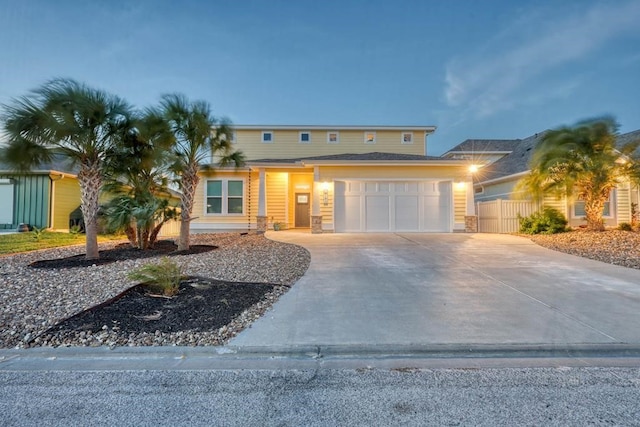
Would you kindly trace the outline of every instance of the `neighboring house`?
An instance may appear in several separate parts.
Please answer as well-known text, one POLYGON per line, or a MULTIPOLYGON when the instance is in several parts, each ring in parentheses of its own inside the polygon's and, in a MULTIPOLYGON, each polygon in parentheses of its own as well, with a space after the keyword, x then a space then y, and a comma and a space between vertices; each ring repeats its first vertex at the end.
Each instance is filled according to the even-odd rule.
POLYGON ((470 163, 478 166, 492 163, 505 156, 511 153, 520 140, 507 140, 467 139, 442 155, 443 158, 466 160, 470 163))
MULTIPOLYGON (((544 138, 545 131, 526 138, 511 141, 513 148, 509 154, 480 169, 474 178, 475 202, 484 202, 496 200, 526 200, 528 195, 515 192, 516 183, 529 173, 529 161, 536 145, 544 138)), ((639 204, 640 194, 638 187, 627 181, 622 181, 615 190, 611 192, 609 200, 606 204, 604 212, 605 226, 616 226, 622 222, 631 222, 632 203, 639 204)), ((541 205, 556 208, 566 216, 571 226, 575 227, 586 224, 584 210, 584 203, 578 200, 569 200, 564 197, 558 198, 552 194, 544 197, 541 205)), ((635 140, 640 139, 640 130, 618 136, 618 145, 635 140)), ((482 147, 480 140, 476 140, 476 147, 482 147)), ((480 212, 480 225, 483 221, 481 209, 480 212)), ((454 152, 459 146, 449 151, 454 152)), ((489 146, 493 141, 488 141, 489 146)))
POLYGON ((310 228, 312 232, 412 232, 416 231, 445 232, 473 230, 475 221, 472 183, 467 161, 426 156, 426 137, 436 129, 430 126, 257 126, 235 126, 233 139, 234 147, 244 153, 247 159, 245 166, 239 169, 216 169, 212 172, 202 171, 199 186, 196 193, 191 230, 196 232, 243 229, 264 231, 277 223, 289 228, 310 228))
POLYGON ((63 161, 58 160, 45 164, 27 173, 17 173, 8 165, 0 163, 0 229, 15 229, 21 224, 26 224, 40 228, 48 228, 54 230, 69 230, 71 217, 79 210, 80 202, 80 190, 75 171, 63 161))

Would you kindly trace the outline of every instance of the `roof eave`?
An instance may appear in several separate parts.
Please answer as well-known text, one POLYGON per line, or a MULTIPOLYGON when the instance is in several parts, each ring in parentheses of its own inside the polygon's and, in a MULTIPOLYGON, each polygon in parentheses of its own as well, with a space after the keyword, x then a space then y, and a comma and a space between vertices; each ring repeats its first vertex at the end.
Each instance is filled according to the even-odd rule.
POLYGON ((302 131, 307 130, 324 130, 329 131, 352 130, 373 131, 380 130, 415 131, 423 131, 429 133, 433 133, 438 127, 429 125, 427 126, 383 126, 375 125, 371 126, 351 125, 337 125, 333 126, 329 125, 234 125, 233 128, 239 130, 298 130, 302 131))
POLYGON ((508 181, 515 178, 520 178, 529 174, 531 170, 527 170, 525 171, 516 173, 497 178, 492 179, 484 181, 480 181, 474 184, 475 185, 485 185, 494 184, 506 181, 508 181))

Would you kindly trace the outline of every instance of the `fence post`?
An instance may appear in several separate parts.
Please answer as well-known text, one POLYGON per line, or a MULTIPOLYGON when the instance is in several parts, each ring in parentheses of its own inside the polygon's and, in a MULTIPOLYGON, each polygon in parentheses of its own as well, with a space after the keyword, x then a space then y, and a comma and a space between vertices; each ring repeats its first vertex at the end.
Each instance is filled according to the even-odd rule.
POLYGON ((503 231, 503 208, 502 204, 503 200, 501 199, 497 199, 497 213, 498 233, 502 233, 503 231))

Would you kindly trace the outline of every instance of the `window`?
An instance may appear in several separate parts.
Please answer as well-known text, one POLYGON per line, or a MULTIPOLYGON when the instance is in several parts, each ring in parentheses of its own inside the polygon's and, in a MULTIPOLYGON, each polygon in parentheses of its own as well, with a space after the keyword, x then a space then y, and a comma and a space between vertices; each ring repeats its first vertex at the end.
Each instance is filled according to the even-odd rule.
POLYGON ((230 141, 233 145, 234 144, 237 142, 236 137, 236 133, 235 131, 231 131, 230 136, 230 141))
POLYGON ((263 131, 262 134, 262 142, 265 143, 272 143, 274 139, 274 136, 272 131, 263 131))
POLYGON ((299 143, 311 143, 311 133, 307 131, 303 131, 299 132, 299 143))
POLYGON ((404 144, 413 144, 413 132, 403 132, 402 134, 401 143, 404 144))
POLYGON ((206 210, 206 214, 217 214, 221 215, 234 214, 243 214, 244 198, 244 180, 225 180, 208 180, 206 184, 206 199, 207 203, 206 210))
POLYGON ((337 131, 329 131, 331 132, 327 132, 327 143, 335 144, 339 143, 339 132, 337 131))
POLYGON ((375 144, 376 142, 376 132, 374 131, 364 132, 364 143, 367 144, 375 144))
MULTIPOLYGON (((573 209, 573 218, 584 218, 586 215, 584 208, 584 201, 579 200, 574 202, 573 209)), ((608 200, 604 203, 603 216, 606 217, 612 217, 611 208, 612 196, 613 192, 611 192, 608 200)))

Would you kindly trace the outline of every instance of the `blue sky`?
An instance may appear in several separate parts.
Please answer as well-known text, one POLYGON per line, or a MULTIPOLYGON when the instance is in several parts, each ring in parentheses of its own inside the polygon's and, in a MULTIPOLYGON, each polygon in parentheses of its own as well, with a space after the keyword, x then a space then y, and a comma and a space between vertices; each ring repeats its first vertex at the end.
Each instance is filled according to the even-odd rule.
POLYGON ((439 154, 467 138, 523 138, 542 130, 605 114, 615 115, 624 133, 640 127, 640 0, 510 1, 331 1, 188 1, 64 1, 0 0, 0 103, 6 103, 54 77, 70 77, 121 96, 140 108, 155 104, 163 93, 178 92, 210 102, 216 114, 229 117, 236 124, 435 125, 439 128, 429 140, 428 154, 439 154))

